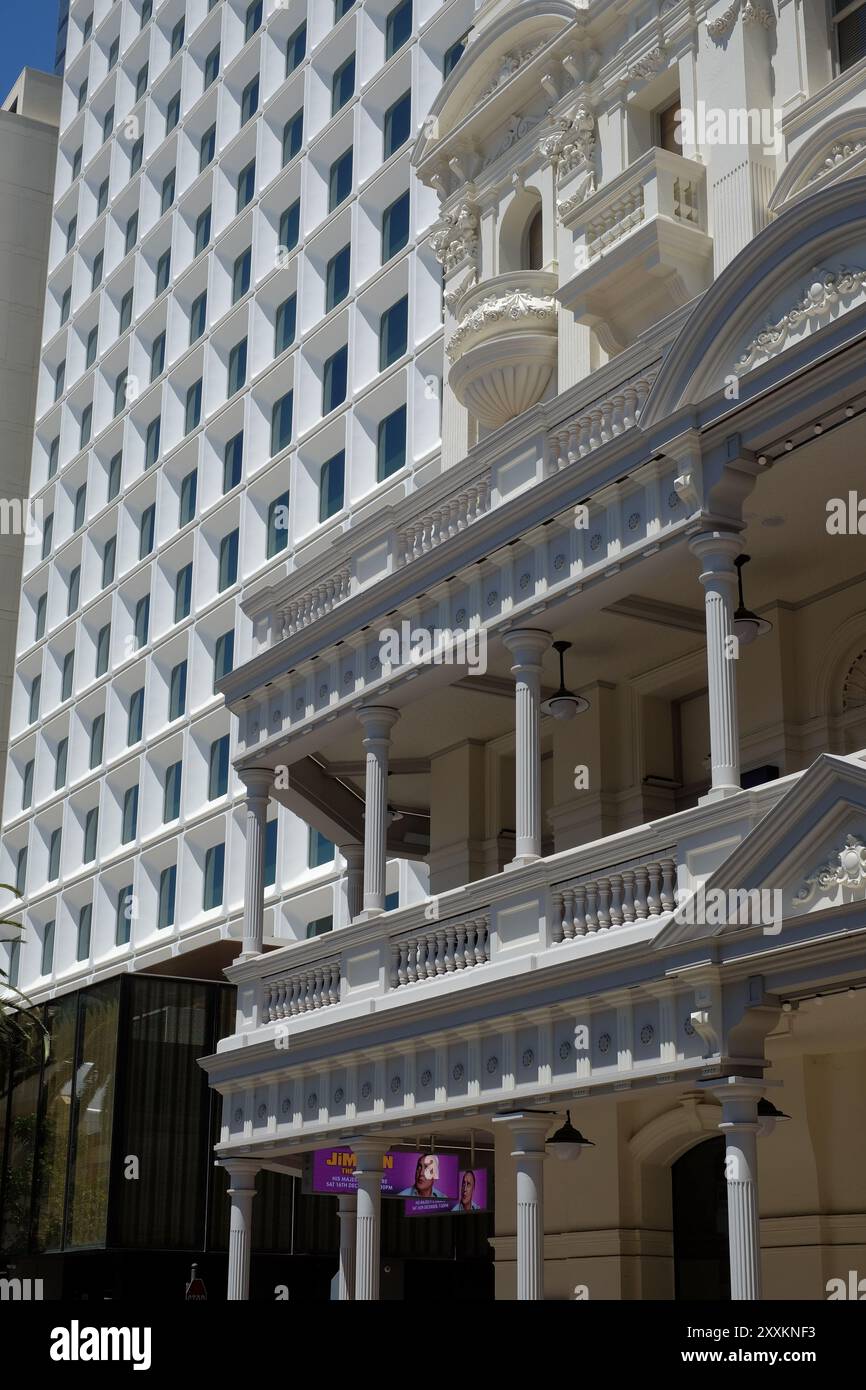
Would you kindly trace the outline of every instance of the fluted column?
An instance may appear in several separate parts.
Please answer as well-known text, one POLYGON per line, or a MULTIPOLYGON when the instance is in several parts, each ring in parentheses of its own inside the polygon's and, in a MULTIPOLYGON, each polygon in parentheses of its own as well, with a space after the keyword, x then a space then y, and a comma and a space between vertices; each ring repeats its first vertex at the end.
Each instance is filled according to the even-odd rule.
POLYGON ((380 1228, 381 1184, 383 1169, 383 1148, 381 1140, 351 1139, 350 1145, 356 1158, 355 1172, 357 1179, 355 1284, 355 1301, 378 1301, 380 1273, 380 1228))
POLYGON ((760 1301, 762 1294, 757 1152, 757 1107, 765 1083, 747 1078, 729 1077, 711 1089, 722 1102, 722 1120, 719 1126, 726 1139, 725 1173, 727 1193, 731 1294, 732 1301, 760 1301))
POLYGON ((339 1230, 340 1234, 338 1295, 338 1301, 353 1301, 355 1297, 355 1272, 357 1229, 357 1197, 355 1193, 340 1195, 338 1199, 339 1230))
POLYGON ((253 1160, 239 1160, 225 1164, 229 1177, 230 1218, 227 1297, 228 1301, 244 1301, 249 1299, 250 1262, 252 1234, 252 1205, 256 1192, 256 1175, 259 1164, 253 1160))
POLYGON ((363 910, 364 878, 364 849, 360 844, 350 843, 340 846, 340 851, 346 862, 347 895, 348 917, 350 922, 356 919, 363 910))
POLYGON ((388 814, 388 760, 391 729, 399 717, 398 710, 382 706, 366 706, 357 711, 365 732, 363 743, 366 754, 364 864, 364 892, 362 917, 367 918, 383 912, 385 907, 387 818, 388 814))
POLYGON ((735 533, 723 531, 701 532, 690 540, 690 546, 702 564, 700 578, 705 594, 705 605, 711 768, 711 789, 705 800, 717 800, 740 791, 740 765, 736 675, 736 645, 733 627, 737 595, 737 573, 733 562, 741 548, 741 540, 735 533))
POLYGON ((549 632, 535 629, 516 629, 505 634, 502 640, 514 659, 511 671, 515 678, 516 722, 515 756, 516 768, 516 852, 512 864, 519 865, 537 859, 541 854, 541 769, 540 712, 542 659, 552 642, 549 632))
POLYGON ((526 1110, 493 1116, 493 1125, 501 1123, 508 1126, 513 1145, 511 1155, 515 1163, 517 1207, 516 1218, 517 1248, 517 1301, 539 1301, 544 1299, 544 1161, 546 1156, 545 1141, 554 1116, 553 1112, 526 1110))
POLYGON ((273 771, 266 769, 251 769, 240 774, 247 788, 245 838, 245 882, 242 959, 262 953, 263 945, 265 852, 267 812, 270 793, 273 781, 273 771))

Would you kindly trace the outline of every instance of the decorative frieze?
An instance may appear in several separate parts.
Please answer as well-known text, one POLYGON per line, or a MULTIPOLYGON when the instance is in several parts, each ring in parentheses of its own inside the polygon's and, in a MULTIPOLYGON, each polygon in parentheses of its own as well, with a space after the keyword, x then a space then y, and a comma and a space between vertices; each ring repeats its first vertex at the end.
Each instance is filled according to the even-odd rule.
POLYGON ((814 270, 811 284, 793 306, 774 323, 769 324, 753 338, 735 364, 736 374, 742 374, 750 370, 758 359, 779 352, 806 320, 829 313, 847 299, 851 299, 866 288, 866 270, 843 268, 838 269, 814 270))
POLYGON ((459 359, 472 341, 493 325, 503 323, 511 330, 525 327, 555 330, 557 306, 554 297, 534 293, 529 289, 515 288, 503 293, 493 293, 476 303, 460 322, 447 347, 448 359, 453 363, 459 359))

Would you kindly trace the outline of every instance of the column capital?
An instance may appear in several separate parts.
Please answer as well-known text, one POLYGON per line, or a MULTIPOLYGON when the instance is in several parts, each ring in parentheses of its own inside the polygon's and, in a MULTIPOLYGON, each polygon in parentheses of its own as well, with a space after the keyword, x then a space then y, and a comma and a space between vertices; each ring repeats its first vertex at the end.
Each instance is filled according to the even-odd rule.
POLYGON ((355 1173, 370 1173, 383 1171, 383 1157, 388 1147, 388 1142, 374 1136, 355 1136, 345 1141, 351 1149, 356 1158, 355 1173))
POLYGON ((391 729, 401 716, 399 710, 385 706, 375 706, 371 705, 358 708, 357 716, 364 729, 365 736, 363 741, 372 740, 381 740, 388 741, 391 729))
POLYGON ((273 768, 244 768, 237 770, 237 775, 247 788, 247 799, 270 799, 275 773, 273 768))
POLYGON ((782 1082, 773 1082, 760 1078, 729 1076, 721 1079, 709 1079, 698 1081, 697 1086, 703 1091, 707 1091, 720 1101, 722 1106, 722 1119, 719 1125, 720 1130, 757 1130, 757 1104, 768 1089, 780 1086, 782 1082))
POLYGON ((513 654, 514 662, 511 669, 513 674, 521 669, 540 670, 542 658, 552 645, 552 635, 543 629, 515 628, 504 633, 502 638, 504 646, 513 654))
POLYGON ((229 1186, 227 1190, 230 1193, 248 1193, 255 1196, 256 1188, 256 1177, 261 1165, 259 1161, 254 1159, 240 1159, 222 1160, 217 1165, 226 1169, 229 1179, 229 1186))
POLYGON ((364 856, 364 848, 362 844, 355 842, 339 844, 338 848, 346 863, 348 869, 352 869, 363 868, 364 856))
POLYGON ((689 537, 689 547, 702 563, 708 576, 715 575, 729 576, 735 580, 736 576, 734 561, 741 551, 743 544, 741 535, 735 530, 708 529, 700 531, 689 537))
POLYGON ((492 1123, 505 1125, 509 1129, 515 1146, 511 1156, 532 1155, 541 1158, 546 1157, 546 1138, 557 1117, 557 1111, 524 1109, 516 1111, 499 1113, 492 1117, 492 1123))

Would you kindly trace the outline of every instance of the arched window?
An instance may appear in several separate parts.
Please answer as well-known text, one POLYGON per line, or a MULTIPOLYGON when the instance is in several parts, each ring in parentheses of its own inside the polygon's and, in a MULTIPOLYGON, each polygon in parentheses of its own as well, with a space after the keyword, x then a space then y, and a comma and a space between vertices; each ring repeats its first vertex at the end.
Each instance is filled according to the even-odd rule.
POLYGON ((724 1301, 730 1299, 730 1276, 727 1207, 727 1188, 725 1174, 725 1138, 719 1134, 686 1151, 671 1167, 675 1288, 675 1298, 679 1301, 724 1301))
POLYGON ((534 213, 530 220, 525 233, 522 260, 524 269, 531 270, 539 270, 543 268, 543 214, 540 205, 534 213))

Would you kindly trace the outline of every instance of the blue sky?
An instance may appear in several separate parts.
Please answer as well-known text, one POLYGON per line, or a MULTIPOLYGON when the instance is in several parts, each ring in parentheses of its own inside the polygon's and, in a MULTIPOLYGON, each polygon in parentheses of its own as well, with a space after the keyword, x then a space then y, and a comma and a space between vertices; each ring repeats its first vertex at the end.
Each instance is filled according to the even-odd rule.
POLYGON ((23 66, 30 66, 53 72, 55 51, 58 8, 58 0, 0 0, 0 24, 2 28, 2 43, 0 47, 0 102, 4 99, 23 66))

